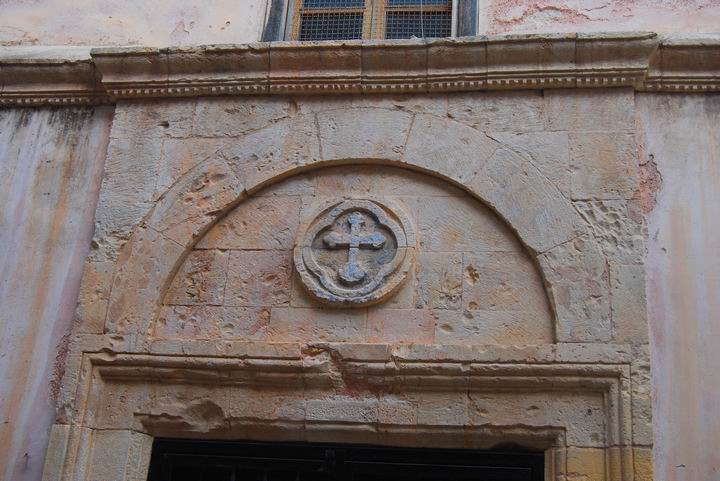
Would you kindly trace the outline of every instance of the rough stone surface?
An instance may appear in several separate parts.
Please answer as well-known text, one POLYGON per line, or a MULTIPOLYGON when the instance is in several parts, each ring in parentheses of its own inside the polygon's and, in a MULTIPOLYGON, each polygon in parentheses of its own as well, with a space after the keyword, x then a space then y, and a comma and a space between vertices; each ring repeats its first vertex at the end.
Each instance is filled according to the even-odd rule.
POLYGON ((538 259, 542 266, 547 280, 553 284, 549 294, 557 319, 557 337, 559 341, 578 342, 608 342, 612 337, 607 266, 605 259, 594 241, 587 237, 580 237, 561 245, 542 255, 538 259))
MULTIPOLYGON (((627 480, 648 476, 647 458, 653 442, 649 352, 647 342, 642 210, 647 211, 652 186, 638 169, 648 170, 647 137, 635 132, 635 100, 628 88, 435 95, 342 95, 295 98, 277 96, 123 102, 118 105, 96 220, 95 244, 85 271, 74 335, 67 340, 64 381, 57 385, 59 412, 48 459, 47 480, 86 479, 103 476, 144 479, 152 436, 285 440, 479 448, 513 444, 548 451, 548 478, 627 480), (326 267, 351 285, 370 266, 377 230, 395 243, 388 252, 415 247, 417 256, 403 283, 371 307, 327 306, 310 295, 292 258, 296 246, 333 259, 326 267), (386 206, 388 218, 402 211, 417 239, 404 241, 370 219, 368 199, 386 206), (305 228, 320 212, 335 205, 353 205, 347 216, 308 239, 305 228), (353 236, 352 214, 365 223, 353 236)), ((364 46, 368 68, 401 51, 392 43, 364 46)), ((425 60, 419 54, 400 67, 391 83, 410 78, 425 60)), ((292 54, 292 45, 277 45, 273 60, 292 54)), ((388 83, 369 72, 368 85, 388 83)), ((303 69, 287 70, 289 83, 303 69)))
POLYGON ((259 251, 232 251, 230 255, 225 293, 225 304, 231 306, 281 306, 289 303, 289 292, 291 269, 291 259, 289 253, 285 251, 269 250, 259 251))
POLYGON ((539 132, 493 132, 487 133, 490 137, 500 142, 517 153, 529 157, 532 163, 544 176, 548 178, 565 197, 571 198, 571 187, 572 167, 570 161, 569 133, 563 131, 539 132))
MULTIPOLYGON (((424 175, 393 168, 376 166, 347 166, 293 177, 260 191, 240 204, 205 234, 181 266, 165 298, 165 305, 185 305, 189 308, 164 309, 155 335, 170 338, 191 338, 193 334, 205 338, 234 338, 243 331, 252 339, 279 341, 333 341, 382 343, 386 339, 427 344, 436 342, 436 332, 450 343, 465 343, 510 342, 515 344, 551 342, 553 338, 552 315, 538 270, 516 237, 498 217, 472 197, 424 175), (328 275, 337 275, 349 262, 349 247, 331 249, 321 241, 331 231, 306 239, 305 227, 298 229, 298 223, 311 224, 316 214, 337 204, 333 192, 361 199, 373 199, 394 205, 391 217, 403 212, 406 236, 417 230, 418 256, 414 266, 409 262, 407 277, 394 293, 391 285, 386 291, 387 300, 367 311, 348 312, 315 299, 299 274, 289 266, 293 244, 313 246, 327 262, 328 275), (238 321, 228 321, 228 312, 210 307, 247 308, 238 321), (201 319, 204 314, 213 319, 203 326, 201 319), (190 308, 206 306, 209 310, 190 308), (352 326, 360 318, 361 324, 352 326)), ((374 250, 360 249, 356 255, 361 266, 378 254, 374 250)), ((402 236, 385 231, 385 236, 399 242, 402 236)), ((331 232, 350 232, 344 224, 331 232)), ((304 260, 298 267, 307 270, 304 260)))
POLYGON ((643 231, 643 220, 639 204, 634 201, 612 200, 604 201, 574 202, 575 206, 588 223, 595 237, 608 260, 622 264, 632 264, 639 265, 643 263, 645 247, 643 231))
POLYGON ((559 195, 556 187, 549 183, 529 160, 520 157, 507 149, 499 149, 482 169, 478 171, 469 184, 471 188, 490 193, 491 197, 485 199, 494 209, 504 214, 506 220, 519 231, 524 242, 532 251, 543 252, 575 237, 584 230, 576 217, 576 213, 568 200, 559 195), (552 228, 540 235, 548 226, 552 228))
POLYGON ((647 323, 645 273, 642 266, 630 265, 610 265, 611 302, 614 338, 617 342, 639 344, 646 344, 648 340, 648 328, 647 323))
POLYGON ((532 132, 545 130, 543 96, 540 92, 524 92, 513 94, 502 92, 487 92, 489 93, 455 94, 449 95, 448 117, 467 124, 476 129, 487 132, 532 132))
POLYGON ((553 131, 585 132, 596 131, 604 132, 619 131, 630 131, 634 129, 634 95, 630 89, 596 90, 583 90, 579 89, 570 91, 556 90, 548 90, 544 92, 544 100, 546 128, 553 131))
POLYGON ((198 250, 190 253, 184 264, 176 276, 166 295, 166 303, 172 305, 192 305, 196 304, 211 305, 222 305, 224 300, 224 293, 227 279, 228 261, 229 256, 226 251, 214 250, 198 250))
POLYGON ((497 143, 485 135, 479 134, 471 128, 430 115, 418 114, 414 117, 411 131, 407 140, 407 145, 405 155, 405 161, 431 170, 443 172, 445 176, 457 182, 467 184, 488 161, 498 147, 497 143))
POLYGON ((634 135, 622 132, 583 132, 570 134, 571 176, 571 194, 573 199, 631 199, 638 187, 637 174, 636 149, 634 135))
POLYGON ((288 190, 282 192, 276 187, 271 195, 251 198, 241 204, 216 225, 198 244, 199 248, 245 250, 284 249, 291 249, 294 245, 299 220, 300 204, 298 197, 290 195, 284 195, 288 190))

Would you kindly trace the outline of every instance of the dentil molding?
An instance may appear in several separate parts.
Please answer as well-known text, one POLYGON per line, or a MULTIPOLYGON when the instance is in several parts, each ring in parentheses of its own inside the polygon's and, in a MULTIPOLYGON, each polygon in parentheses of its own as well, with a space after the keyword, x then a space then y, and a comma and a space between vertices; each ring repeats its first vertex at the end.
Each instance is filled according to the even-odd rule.
POLYGON ((375 93, 409 93, 558 88, 631 87, 638 91, 687 92, 720 92, 720 36, 671 37, 648 33, 622 33, 618 34, 574 34, 487 36, 424 40, 301 42, 276 42, 239 45, 218 45, 183 48, 95 48, 49 47, 0 49, 0 106, 74 105, 105 103, 127 98, 187 97, 213 95, 375 93))

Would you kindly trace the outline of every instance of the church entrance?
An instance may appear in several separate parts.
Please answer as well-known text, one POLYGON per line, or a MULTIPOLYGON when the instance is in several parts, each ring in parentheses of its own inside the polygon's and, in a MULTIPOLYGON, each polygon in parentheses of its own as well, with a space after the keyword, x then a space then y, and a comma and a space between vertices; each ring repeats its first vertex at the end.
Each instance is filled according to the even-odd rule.
POLYGON ((540 452, 520 452, 491 450, 410 449, 372 446, 294 443, 218 442, 157 439, 154 444, 148 481, 389 481, 542 481, 544 474, 544 454, 540 452))

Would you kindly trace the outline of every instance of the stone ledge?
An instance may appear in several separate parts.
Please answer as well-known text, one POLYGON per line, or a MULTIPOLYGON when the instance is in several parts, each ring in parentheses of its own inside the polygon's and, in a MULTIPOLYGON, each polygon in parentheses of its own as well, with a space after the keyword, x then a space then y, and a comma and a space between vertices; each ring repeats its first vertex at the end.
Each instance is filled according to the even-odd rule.
POLYGON ((65 48, 7 49, 0 50, 0 106, 22 106, 68 104, 97 104, 127 98, 188 97, 214 95, 276 94, 401 93, 564 88, 632 87, 639 91, 685 92, 720 92, 720 37, 662 37, 652 33, 620 33, 616 34, 571 34, 484 36, 427 40, 296 42, 281 42, 157 49, 141 47, 91 49, 84 56, 65 48))

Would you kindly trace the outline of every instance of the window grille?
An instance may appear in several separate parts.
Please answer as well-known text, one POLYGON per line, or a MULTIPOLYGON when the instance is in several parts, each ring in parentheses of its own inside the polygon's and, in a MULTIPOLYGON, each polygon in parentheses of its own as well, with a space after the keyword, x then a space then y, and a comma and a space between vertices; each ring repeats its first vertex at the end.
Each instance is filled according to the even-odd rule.
POLYGON ((484 451, 470 450, 389 448, 384 447, 301 443, 284 444, 276 443, 192 441, 157 439, 154 443, 148 479, 152 481, 388 481, 541 481, 544 477, 544 454, 532 452, 484 451))
POLYGON ((292 26, 292 39, 300 40, 400 39, 405 38, 431 38, 448 37, 452 35, 452 0, 294 0, 295 13, 292 26))

